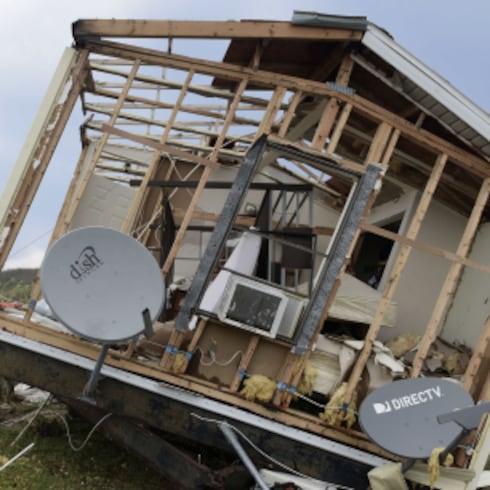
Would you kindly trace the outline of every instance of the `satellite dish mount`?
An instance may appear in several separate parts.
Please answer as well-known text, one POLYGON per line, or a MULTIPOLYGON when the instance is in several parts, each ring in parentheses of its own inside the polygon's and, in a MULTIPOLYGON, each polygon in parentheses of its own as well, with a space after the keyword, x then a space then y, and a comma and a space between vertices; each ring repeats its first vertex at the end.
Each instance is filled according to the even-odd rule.
POLYGON ((87 227, 75 230, 65 235, 51 247, 41 266, 41 288, 46 301, 60 322, 74 333, 85 339, 102 345, 101 351, 80 398, 95 405, 94 394, 109 347, 113 344, 136 339, 142 332, 149 338, 153 333, 152 324, 161 313, 165 299, 165 285, 158 263, 147 249, 138 241, 119 231, 102 227, 87 227))

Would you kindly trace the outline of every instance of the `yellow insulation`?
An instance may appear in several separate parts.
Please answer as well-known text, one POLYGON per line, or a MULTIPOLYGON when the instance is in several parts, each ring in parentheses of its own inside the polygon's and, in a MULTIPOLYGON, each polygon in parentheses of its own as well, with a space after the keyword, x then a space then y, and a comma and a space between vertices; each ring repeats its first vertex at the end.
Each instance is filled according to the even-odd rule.
POLYGON ((185 362, 185 353, 181 352, 179 352, 174 356, 174 361, 172 366, 172 370, 174 374, 177 374, 181 372, 181 369, 185 362))
POLYGON ((300 381, 296 388, 297 392, 303 395, 310 395, 313 391, 314 384, 317 374, 317 368, 306 362, 305 368, 303 371, 300 381))
MULTIPOLYGON (((428 462, 428 469, 430 477, 430 486, 431 490, 433 489, 436 482, 440 475, 440 466, 439 462, 440 454, 447 448, 441 447, 435 448, 432 452, 428 462)), ((448 454, 445 459, 443 465, 447 467, 452 465, 454 461, 453 455, 448 454)))
POLYGON ((324 412, 319 414, 320 418, 328 425, 336 425, 339 423, 344 422, 349 429, 355 423, 356 419, 357 393, 356 395, 355 391, 349 404, 347 411, 342 410, 343 402, 348 384, 344 382, 336 390, 325 407, 324 412))
POLYGON ((258 400, 263 402, 267 402, 271 400, 274 394, 276 387, 276 382, 265 376, 261 375, 252 375, 243 382, 244 386, 240 393, 245 396, 246 399, 250 401, 258 400))

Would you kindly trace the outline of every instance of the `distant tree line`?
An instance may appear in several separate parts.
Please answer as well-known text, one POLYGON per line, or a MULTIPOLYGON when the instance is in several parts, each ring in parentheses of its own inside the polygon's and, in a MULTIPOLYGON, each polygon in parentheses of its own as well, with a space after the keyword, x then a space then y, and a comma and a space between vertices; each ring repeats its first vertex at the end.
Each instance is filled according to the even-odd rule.
POLYGON ((14 301, 24 303, 28 303, 30 298, 31 284, 37 271, 36 269, 13 269, 0 272, 0 301, 14 301))

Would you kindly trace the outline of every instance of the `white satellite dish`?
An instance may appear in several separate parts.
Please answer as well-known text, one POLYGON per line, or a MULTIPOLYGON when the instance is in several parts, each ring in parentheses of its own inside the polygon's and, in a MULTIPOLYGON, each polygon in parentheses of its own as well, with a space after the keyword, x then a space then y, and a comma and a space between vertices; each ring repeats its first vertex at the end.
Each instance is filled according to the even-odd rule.
POLYGON ((41 266, 40 274, 41 288, 47 303, 57 318, 70 330, 86 339, 103 345, 96 363, 80 399, 96 404, 93 395, 110 344, 132 339, 144 332, 148 336, 152 334, 152 322, 160 315, 165 299, 165 288, 162 274, 156 260, 144 246, 131 237, 113 229, 101 227, 84 227, 66 234, 50 248, 41 266))
POLYGON ((116 230, 102 227, 85 227, 73 231, 60 238, 49 250, 42 264, 40 273, 41 287, 46 301, 58 319, 69 329, 81 337, 94 342, 105 344, 120 342, 134 338, 145 330, 145 323, 142 315, 145 310, 149 311, 151 322, 160 315, 164 303, 165 291, 163 277, 156 261, 149 251, 139 242, 127 235, 116 230))

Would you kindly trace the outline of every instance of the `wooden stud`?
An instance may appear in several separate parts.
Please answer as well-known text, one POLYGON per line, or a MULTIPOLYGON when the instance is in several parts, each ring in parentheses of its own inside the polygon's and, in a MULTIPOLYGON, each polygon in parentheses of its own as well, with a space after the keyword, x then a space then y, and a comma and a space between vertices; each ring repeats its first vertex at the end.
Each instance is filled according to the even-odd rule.
POLYGON ((365 163, 375 163, 380 162, 381 159, 388 142, 392 129, 387 123, 383 122, 378 125, 378 126, 367 154, 365 158, 365 163))
MULTIPOLYGON (((401 135, 437 153, 446 153, 452 162, 484 178, 490 177, 490 169, 487 163, 483 158, 470 153, 444 139, 437 136, 426 130, 418 129, 411 123, 370 101, 358 95, 350 95, 330 88, 321 82, 310 81, 306 82, 286 75, 281 75, 281 84, 290 91, 302 90, 309 95, 321 97, 336 97, 339 101, 352 104, 355 110, 372 121, 384 121, 394 128, 400 130, 401 135)), ((111 42, 94 40, 85 40, 86 47, 96 53, 127 59, 133 59, 140 58, 150 64, 164 65, 169 68, 184 69, 194 68, 197 72, 214 76, 224 76, 229 79, 239 79, 247 75, 251 83, 256 83, 266 86, 277 86, 277 74, 260 70, 256 71, 236 65, 209 61, 170 54, 159 51, 111 42)))
MULTIPOLYGON (((363 348, 359 354, 353 368, 349 379, 344 402, 349 403, 370 355, 373 344, 377 337, 380 329, 387 309, 392 299, 399 281, 401 273, 406 265, 411 251, 411 247, 407 245, 403 245, 400 251, 386 286, 384 290, 373 319, 366 336, 363 348)), ((440 154, 437 159, 430 177, 427 183, 414 216, 407 232, 408 239, 415 239, 425 216, 445 165, 447 158, 447 154, 440 154)))
MULTIPOLYGON (((469 392, 471 392, 475 380, 478 374, 480 367, 485 355, 490 355, 490 314, 486 320, 477 343, 476 344, 471 358, 464 375, 463 387, 469 392)), ((484 397, 479 399, 485 399, 484 397)))
MULTIPOLYGON (((160 152, 155 151, 145 175, 136 195, 133 200, 131 208, 128 213, 126 220, 123 226, 123 231, 130 232, 134 229, 137 220, 142 207, 144 206, 145 201, 148 191, 148 184, 155 174, 160 160, 160 152)), ((170 131, 179 111, 181 105, 185 97, 189 85, 194 75, 194 71, 190 70, 183 85, 164 131, 159 142, 163 144, 167 141, 170 131)))
POLYGON ((287 110, 283 117, 280 128, 278 132, 278 138, 284 138, 294 116, 298 105, 301 99, 303 94, 301 90, 297 90, 294 94, 289 102, 287 110))
MULTIPOLYGON (((192 198, 174 241, 174 242, 162 269, 164 276, 168 273, 179 250, 188 226, 192 218, 193 213, 204 189, 207 181, 211 173, 211 169, 208 165, 204 170, 202 174, 198 185, 195 190, 192 198)), ((233 117, 248 82, 248 78, 244 78, 241 82, 235 94, 235 97, 228 112, 220 135, 211 154, 210 159, 214 159, 218 153, 225 139, 228 129, 232 122, 233 117)))
MULTIPOLYGON (((428 352, 438 333, 448 307, 454 296, 456 289, 462 270, 462 264, 454 261, 451 265, 435 305, 430 319, 424 333, 412 365, 411 376, 416 378, 420 374, 423 364, 428 352)), ((485 179, 481 187, 480 192, 474 206, 470 217, 467 223, 456 252, 458 256, 466 257, 469 252, 490 192, 490 179, 485 179)))
POLYGON ((230 391, 237 391, 243 379, 242 372, 246 371, 249 365, 260 339, 259 335, 252 335, 250 338, 249 343, 246 350, 241 359, 238 370, 230 386, 230 391))
POLYGON ((137 135, 105 124, 103 124, 101 128, 106 133, 124 138, 152 148, 161 152, 167 153, 175 157, 182 160, 205 166, 210 166, 213 168, 217 168, 217 162, 209 159, 200 157, 189 152, 179 150, 173 146, 156 141, 154 139, 144 136, 137 135))
MULTIPOLYGON (((60 237, 65 234, 68 228, 68 223, 65 217, 66 211, 68 210, 69 204, 75 191, 79 177, 81 174, 83 164, 87 156, 90 146, 86 144, 83 148, 78 161, 69 186, 68 190, 65 195, 64 201, 60 211, 48 245, 48 249, 60 237)), ((30 299, 28 307, 24 316, 24 320, 30 320, 34 311, 35 306, 34 302, 38 301, 41 295, 40 276, 38 270, 31 287, 30 299)))
POLYGON ((333 154, 335 151, 339 141, 352 109, 352 104, 345 104, 339 117, 339 119, 332 134, 331 138, 326 150, 327 155, 333 154))
MULTIPOLYGON (((8 228, 7 235, 3 237, 0 252, 0 270, 2 269, 6 261, 30 207, 54 152, 81 90, 86 77, 87 61, 89 54, 89 50, 81 50, 71 73, 72 84, 63 104, 59 104, 53 109, 51 117, 48 123, 54 123, 54 127, 50 128, 46 126, 37 146, 33 152, 32 160, 37 159, 36 166, 33 161, 23 179, 10 207, 10 214, 9 221, 4 224, 8 228)), ((5 228, 0 231, 4 232, 5 228)))
POLYGON ((255 135, 255 139, 257 139, 264 133, 268 134, 271 130, 272 125, 275 117, 281 106, 283 98, 286 92, 286 88, 279 86, 275 88, 275 89, 270 101, 255 135))
MULTIPOLYGON (((330 133, 338 113, 340 105, 339 101, 334 95, 328 101, 314 135, 312 142, 312 147, 318 150, 322 150, 327 139, 330 133)), ((346 55, 340 65, 338 74, 336 78, 336 82, 338 85, 347 86, 354 66, 354 62, 349 55, 346 55)))
POLYGON ((361 223, 362 230, 400 243, 444 258, 460 264, 483 272, 490 273, 490 266, 485 264, 480 263, 458 255, 455 253, 425 243, 410 239, 398 234, 368 223, 364 222, 361 223))
MULTIPOLYGON (((78 186, 77 191, 65 216, 66 225, 68 227, 78 207, 80 201, 88 185, 90 178, 103 151, 103 149, 109 137, 109 133, 104 133, 100 140, 97 148, 89 166, 84 172, 84 176, 78 186)), ((117 120, 119 112, 124 102, 126 94, 129 92, 133 80, 140 65, 140 61, 136 60, 126 81, 124 89, 121 92, 115 105, 108 125, 113 126, 117 120)))

